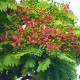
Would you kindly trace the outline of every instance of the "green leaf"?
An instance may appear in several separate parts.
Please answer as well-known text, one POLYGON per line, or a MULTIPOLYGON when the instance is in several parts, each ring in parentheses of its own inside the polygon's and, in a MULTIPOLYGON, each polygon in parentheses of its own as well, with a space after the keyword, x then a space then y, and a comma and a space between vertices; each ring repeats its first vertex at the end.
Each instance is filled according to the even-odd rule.
POLYGON ((40 2, 39 4, 41 9, 42 8, 44 10, 48 9, 50 6, 51 5, 47 5, 49 4, 45 1, 44 2, 40 2))
POLYGON ((68 17, 72 19, 77 19, 77 17, 73 14, 72 13, 70 14, 69 12, 68 17))
POLYGON ((28 53, 30 52, 24 51, 26 52, 21 52, 16 54, 15 57, 16 59, 20 59, 20 57, 27 54, 28 53))
POLYGON ((60 54, 62 53, 57 49, 53 50, 55 51, 51 51, 47 53, 49 56, 54 56, 55 57, 60 54))
POLYGON ((35 63, 36 64, 34 59, 28 59, 25 64, 24 67, 27 69, 35 67, 35 63))
POLYGON ((80 30, 75 30, 74 32, 78 38, 79 36, 80 38, 80 30))
POLYGON ((60 25, 63 23, 59 20, 55 20, 54 23, 55 26, 60 25))
POLYGON ((61 54, 57 57, 60 59, 68 62, 75 63, 76 63, 75 60, 69 57, 65 54, 61 54))
POLYGON ((10 66, 14 67, 16 65, 17 66, 19 62, 19 60, 15 58, 15 56, 11 54, 12 55, 8 54, 10 55, 6 55, 3 59, 3 64, 6 66, 10 66))
POLYGON ((37 72, 43 71, 43 73, 46 69, 47 71, 47 67, 48 69, 51 62, 52 61, 48 58, 47 58, 45 59, 41 62, 40 61, 39 65, 37 69, 37 72))
POLYGON ((4 66, 0 60, 0 71, 3 71, 4 67, 4 66))
POLYGON ((0 2, 0 11, 6 11, 8 7, 9 8, 12 9, 16 9, 17 8, 17 4, 13 3, 9 1, 3 1, 5 0, 1 1, 0 2))
POLYGON ((28 46, 24 49, 22 49, 22 50, 17 52, 15 56, 15 58, 20 59, 21 56, 23 56, 27 54, 31 56, 32 55, 37 56, 41 56, 43 52, 43 50, 35 46, 28 46))

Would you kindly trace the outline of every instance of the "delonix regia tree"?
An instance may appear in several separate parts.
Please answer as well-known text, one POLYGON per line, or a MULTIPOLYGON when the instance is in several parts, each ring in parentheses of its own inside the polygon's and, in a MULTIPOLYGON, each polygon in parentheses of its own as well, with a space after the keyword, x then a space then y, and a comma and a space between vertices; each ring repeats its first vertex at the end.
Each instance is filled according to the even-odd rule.
MULTIPOLYGON (((15 76, 19 77, 21 76, 24 78, 21 80, 25 80, 26 77, 30 79, 37 80, 76 80, 76 72, 75 68, 77 63, 76 62, 76 53, 80 51, 80 46, 78 43, 76 35, 74 34, 74 30, 73 28, 75 24, 76 17, 70 9, 69 6, 69 4, 65 3, 67 4, 62 3, 62 4, 56 2, 52 3, 45 2, 41 1, 41 2, 35 0, 34 2, 31 2, 31 0, 29 1, 21 2, 17 7, 17 8, 14 13, 16 16, 17 14, 16 18, 10 19, 14 21, 16 26, 15 29, 7 28, 4 32, 3 34, 1 31, 0 42, 0 68, 1 74, 0 78, 4 80, 14 80, 15 76), (16 19, 17 17, 17 21, 16 19)), ((7 24, 7 26, 12 27, 10 26, 14 24, 7 24)))

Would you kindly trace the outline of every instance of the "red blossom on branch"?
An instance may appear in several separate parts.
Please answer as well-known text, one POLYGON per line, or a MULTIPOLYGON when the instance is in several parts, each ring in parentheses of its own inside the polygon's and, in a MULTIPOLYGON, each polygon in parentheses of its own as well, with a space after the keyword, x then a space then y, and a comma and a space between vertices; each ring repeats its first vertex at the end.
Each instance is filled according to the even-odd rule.
POLYGON ((0 37, 0 41, 3 42, 7 40, 8 40, 8 32, 6 30, 6 34, 0 37))
POLYGON ((3 42, 7 40, 6 37, 7 36, 1 36, 0 38, 0 42, 1 41, 3 42))
POLYGON ((27 12, 31 10, 30 9, 29 7, 26 7, 26 10, 27 12))
POLYGON ((68 4, 65 4, 64 6, 64 10, 67 12, 72 12, 72 10, 70 10, 70 8, 68 4))
POLYGON ((70 32, 73 32, 73 26, 69 26, 67 27, 70 32))
POLYGON ((63 44, 59 49, 60 51, 64 51, 67 47, 66 44, 63 44))
POLYGON ((21 47, 21 43, 17 43, 17 46, 20 47, 21 47))
POLYGON ((35 26, 35 21, 33 20, 31 20, 26 23, 26 27, 31 27, 35 26))
POLYGON ((16 34, 12 34, 12 39, 16 41, 18 40, 18 35, 16 34))
POLYGON ((46 45, 48 50, 55 50, 56 48, 56 46, 52 44, 48 44, 46 45))
POLYGON ((78 51, 80 50, 80 45, 76 44, 75 46, 74 44, 74 48, 77 52, 78 51))
POLYGON ((19 32, 24 33, 26 31, 20 26, 19 25, 18 30, 19 32))
POLYGON ((11 45, 12 47, 16 47, 16 43, 12 42, 11 45))
POLYGON ((54 20, 53 17, 48 14, 47 17, 50 21, 54 20))
POLYGON ((76 37, 75 39, 76 36, 72 34, 70 34, 69 37, 72 44, 75 44, 76 42, 76 37))

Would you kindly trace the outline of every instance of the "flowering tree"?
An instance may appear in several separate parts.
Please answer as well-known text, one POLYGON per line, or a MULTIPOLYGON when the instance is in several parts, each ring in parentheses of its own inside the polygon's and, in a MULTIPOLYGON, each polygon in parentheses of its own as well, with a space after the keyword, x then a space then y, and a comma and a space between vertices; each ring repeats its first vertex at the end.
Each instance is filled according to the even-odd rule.
MULTIPOLYGON (((74 33, 73 28, 75 23, 76 17, 70 9, 68 4, 63 4, 65 3, 60 4, 55 2, 53 3, 41 2, 35 1, 31 3, 30 1, 25 1, 27 2, 23 2, 18 6, 17 7, 17 11, 16 9, 15 14, 17 14, 17 19, 19 19, 17 23, 18 23, 15 29, 11 30, 11 29, 5 31, 5 34, 1 34, 0 39, 0 70, 4 72, 1 73, 5 72, 5 74, 9 80, 13 79, 15 76, 16 74, 17 76, 18 77, 23 76, 29 77, 28 74, 30 74, 34 80, 65 80, 72 79, 72 80, 76 78, 75 68, 76 62, 76 57, 75 57, 77 50, 79 53, 80 47, 80 45, 78 45, 77 39, 75 34, 74 33), (7 69, 7 74, 6 72, 7 69)), ((8 26, 10 26, 9 24, 8 26)))

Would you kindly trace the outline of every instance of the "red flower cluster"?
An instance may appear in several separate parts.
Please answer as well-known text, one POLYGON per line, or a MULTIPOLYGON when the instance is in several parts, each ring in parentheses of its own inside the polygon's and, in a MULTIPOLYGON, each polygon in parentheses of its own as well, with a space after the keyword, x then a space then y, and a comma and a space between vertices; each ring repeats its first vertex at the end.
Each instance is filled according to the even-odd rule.
POLYGON ((19 32, 24 33, 26 31, 20 26, 19 25, 18 30, 19 32))
POLYGON ((69 37, 72 44, 76 44, 76 38, 74 37, 77 37, 73 34, 70 34, 69 37))
POLYGON ((48 49, 48 50, 52 50, 56 49, 56 45, 53 45, 56 43, 52 43, 53 38, 56 33, 55 33, 57 29, 58 28, 48 28, 44 26, 46 25, 42 25, 41 28, 37 29, 38 28, 32 28, 32 30, 28 36, 27 40, 28 44, 29 44, 33 43, 37 45, 44 44, 45 44, 48 49))
POLYGON ((71 11, 68 4, 65 4, 64 6, 64 10, 67 12, 72 12, 72 9, 71 11))
POLYGON ((6 32, 6 34, 0 37, 0 41, 3 42, 7 40, 8 40, 8 32, 6 32))
POLYGON ((36 25, 34 20, 31 20, 26 23, 26 27, 32 27, 36 25))
MULTIPOLYGON (((41 9, 38 10, 38 12, 40 16, 39 16, 35 19, 36 18, 31 18, 31 16, 29 16, 27 12, 28 12, 32 9, 30 9, 28 6, 25 11, 24 10, 25 15, 23 15, 19 21, 19 24, 20 22, 21 26, 19 26, 16 32, 18 34, 13 33, 15 34, 12 34, 11 38, 13 41, 11 42, 11 46, 16 47, 16 46, 20 47, 23 41, 26 41, 28 45, 29 44, 33 44, 38 45, 44 44, 48 50, 55 50, 57 46, 58 48, 59 46, 59 50, 62 51, 66 50, 66 48, 70 45, 67 45, 69 44, 73 46, 75 49, 76 50, 80 50, 80 46, 78 45, 76 41, 76 37, 73 33, 73 26, 69 26, 65 29, 67 29, 67 32, 65 32, 56 27, 57 28, 51 28, 46 26, 45 24, 49 22, 54 20, 52 16, 41 9), (68 42, 68 44, 67 43, 68 42)), ((67 12, 71 12, 69 8, 69 6, 67 3, 64 7, 64 10, 67 12)), ((0 39, 0 41, 5 41, 7 38, 7 36, 1 36, 0 39)), ((35 10, 34 7, 32 10, 35 10)), ((22 9, 21 7, 20 11, 22 9)))
POLYGON ((20 47, 21 45, 21 43, 24 39, 22 37, 20 38, 19 39, 17 34, 13 34, 12 37, 12 39, 16 42, 11 42, 11 46, 16 47, 16 46, 20 47))
POLYGON ((63 44, 59 49, 60 51, 64 51, 67 47, 66 44, 63 44))
POLYGON ((73 30, 73 26, 68 26, 68 29, 72 34, 73 30))
POLYGON ((29 20, 30 20, 29 16, 27 15, 22 16, 19 20, 19 23, 28 21, 29 20))
MULTIPOLYGON (((22 33, 24 33, 23 36, 26 35, 25 40, 26 40, 28 44, 33 44, 38 45, 43 44, 47 46, 45 47, 49 50, 53 50, 57 48, 56 47, 61 43, 62 43, 64 44, 60 45, 59 49, 61 50, 59 51, 64 51, 67 47, 68 45, 66 44, 68 40, 70 42, 76 50, 80 50, 78 44, 76 47, 77 42, 76 44, 76 39, 72 32, 73 32, 73 26, 68 26, 67 29, 68 32, 63 33, 65 32, 63 31, 62 31, 57 28, 50 28, 45 26, 45 24, 49 22, 54 20, 52 16, 44 11, 45 10, 39 9, 38 10, 39 15, 38 17, 35 21, 35 19, 31 19, 29 15, 26 13, 29 12, 31 10, 36 10, 34 9, 30 9, 28 6, 24 12, 25 12, 25 16, 24 14, 19 21, 19 23, 24 23, 26 26, 26 28, 18 27, 18 31, 22 33), (43 13, 43 17, 42 15, 43 13), (77 48, 79 49, 76 49, 77 48)), ((70 9, 68 4, 67 3, 64 7, 64 10, 67 12, 72 12, 70 9)), ((16 35, 15 38, 12 39, 15 40, 17 44, 18 39, 16 35)), ((15 46, 14 47, 17 45, 13 44, 11 44, 15 46)))
POLYGON ((39 10, 36 12, 40 13, 37 15, 39 15, 38 20, 31 20, 27 13, 28 12, 32 10, 34 11, 35 9, 34 8, 30 9, 31 8, 27 7, 26 10, 23 11, 23 9, 20 11, 24 12, 24 16, 23 16, 19 19, 19 23, 23 23, 21 22, 26 23, 26 26, 30 26, 29 27, 37 25, 40 23, 45 23, 43 22, 47 23, 53 20, 53 17, 47 13, 45 13, 45 11, 41 9, 37 9, 39 10), (43 14, 44 16, 43 18, 42 15, 39 14, 43 14))
POLYGON ((76 44, 75 43, 74 47, 76 51, 80 50, 80 45, 76 44))
POLYGON ((0 41, 4 42, 5 41, 7 40, 5 35, 0 37, 0 41))
POLYGON ((45 15, 47 16, 42 20, 46 23, 47 23, 53 20, 53 17, 49 15, 45 15))

